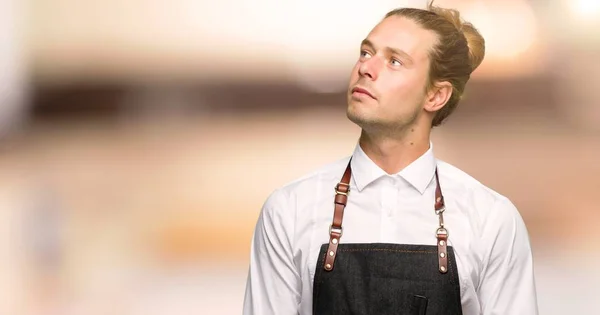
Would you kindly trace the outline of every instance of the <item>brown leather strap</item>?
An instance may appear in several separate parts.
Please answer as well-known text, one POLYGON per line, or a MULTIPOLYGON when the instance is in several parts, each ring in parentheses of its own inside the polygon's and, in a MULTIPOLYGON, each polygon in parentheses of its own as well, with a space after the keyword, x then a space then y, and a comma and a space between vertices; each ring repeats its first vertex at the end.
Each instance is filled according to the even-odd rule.
MULTIPOLYGON (((346 206, 348 197, 350 190, 351 166, 351 158, 340 182, 335 186, 334 212, 333 221, 329 232, 330 238, 325 260, 324 267, 325 271, 332 271, 334 266, 335 259, 340 239, 343 233, 343 229, 342 225, 344 210, 346 206)), ((439 177, 436 167, 435 174, 436 179, 435 202, 435 212, 438 216, 439 220, 439 226, 436 233, 438 249, 439 269, 440 273, 448 273, 447 249, 448 231, 444 226, 443 213, 445 210, 445 204, 439 183, 439 177)))
POLYGON ((444 199, 444 198, 442 194, 440 185, 439 184, 439 180, 437 168, 436 168, 435 172, 436 182, 435 201, 435 207, 436 213, 441 210, 442 212, 445 206, 444 199))
POLYGON ((444 200, 439 183, 439 178, 438 173, 436 167, 435 174, 436 180, 435 203, 435 212, 438 216, 439 220, 439 226, 436 232, 437 241, 438 249, 439 271, 442 273, 446 273, 448 270, 447 249, 448 231, 444 226, 443 213, 445 210, 445 205, 444 200))
POLYGON ((337 184, 335 188, 336 195, 334 201, 334 213, 332 225, 330 227, 330 239, 325 261, 324 267, 326 271, 331 271, 333 268, 338 245, 343 232, 342 223, 344 210, 346 206, 348 195, 350 191, 351 165, 351 157, 340 183, 337 184))

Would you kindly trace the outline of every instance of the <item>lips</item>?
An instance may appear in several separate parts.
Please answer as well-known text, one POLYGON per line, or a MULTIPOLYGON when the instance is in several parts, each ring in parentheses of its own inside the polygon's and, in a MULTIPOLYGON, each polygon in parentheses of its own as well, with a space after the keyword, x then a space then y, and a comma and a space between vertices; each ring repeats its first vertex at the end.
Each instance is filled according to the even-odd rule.
POLYGON ((371 92, 366 89, 365 89, 361 87, 354 87, 352 90, 353 95, 355 93, 357 93, 364 94, 374 99, 376 99, 371 92))

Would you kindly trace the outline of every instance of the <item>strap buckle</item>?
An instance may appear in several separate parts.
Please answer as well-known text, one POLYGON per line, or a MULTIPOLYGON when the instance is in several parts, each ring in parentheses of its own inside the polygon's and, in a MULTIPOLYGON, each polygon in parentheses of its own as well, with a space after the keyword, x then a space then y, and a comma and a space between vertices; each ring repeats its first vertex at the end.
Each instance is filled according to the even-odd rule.
POLYGON ((340 182, 334 187, 335 193, 339 195, 343 195, 348 196, 348 194, 350 191, 350 185, 342 182, 340 182), (346 187, 347 188, 346 192, 340 191, 340 185, 342 185, 346 187))
POLYGON ((335 227, 332 225, 330 225, 329 232, 330 236, 331 235, 333 231, 334 232, 340 235, 338 236, 341 237, 343 233, 343 227, 335 227))
POLYGON ((438 215, 442 214, 445 210, 446 209, 445 206, 445 205, 441 207, 443 208, 437 209, 435 211, 436 215, 438 215))
POLYGON ((436 232, 436 237, 440 238, 441 237, 447 238, 449 235, 449 233, 447 229, 443 227, 439 227, 436 232))

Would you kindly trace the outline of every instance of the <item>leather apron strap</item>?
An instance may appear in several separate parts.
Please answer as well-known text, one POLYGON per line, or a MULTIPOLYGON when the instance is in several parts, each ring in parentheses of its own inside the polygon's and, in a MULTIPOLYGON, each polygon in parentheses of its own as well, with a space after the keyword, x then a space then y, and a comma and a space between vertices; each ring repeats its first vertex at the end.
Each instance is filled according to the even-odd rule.
MULTIPOLYGON (((337 252, 338 245, 343 232, 342 224, 344 211, 347 204, 348 196, 350 192, 351 166, 352 157, 348 164, 340 182, 335 187, 334 212, 333 221, 329 230, 330 237, 324 265, 325 271, 333 271, 335 259, 337 252)), ((439 219, 439 225, 436 231, 439 265, 439 271, 442 273, 448 273, 447 242, 449 234, 444 225, 443 214, 445 210, 445 204, 439 183, 438 171, 436 167, 435 174, 436 179, 435 202, 435 213, 439 219)))

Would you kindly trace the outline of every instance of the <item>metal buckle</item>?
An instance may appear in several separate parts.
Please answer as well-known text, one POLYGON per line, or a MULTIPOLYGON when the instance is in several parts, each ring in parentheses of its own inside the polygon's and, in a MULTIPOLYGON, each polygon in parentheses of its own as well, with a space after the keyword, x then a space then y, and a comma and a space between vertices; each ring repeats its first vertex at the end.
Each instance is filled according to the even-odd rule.
POLYGON ((332 232, 335 232, 339 234, 340 236, 338 237, 341 237, 343 233, 343 227, 337 228, 336 226, 334 229, 333 225, 330 225, 329 232, 330 236, 332 232))
POLYGON ((435 210, 436 215, 438 215, 442 214, 445 210, 446 209, 445 204, 441 209, 437 210, 435 210))
POLYGON ((340 182, 334 188, 334 190, 336 191, 336 195, 337 194, 348 196, 348 194, 350 191, 350 186, 351 185, 340 182), (343 185, 347 187, 348 188, 347 192, 343 192, 339 191, 339 186, 342 185, 343 185))
POLYGON ((439 237, 441 235, 445 235, 447 238, 449 235, 449 233, 447 229, 443 227, 441 227, 437 229, 436 233, 436 237, 439 237))

